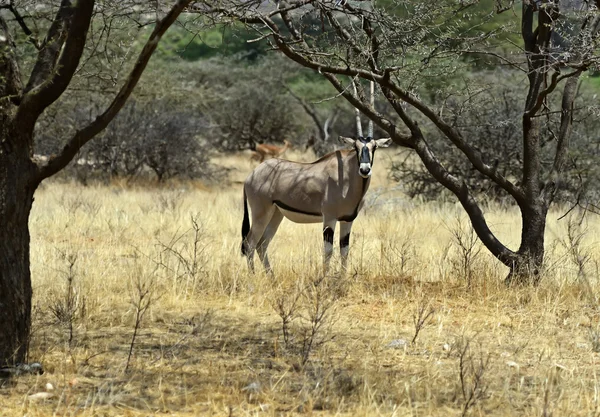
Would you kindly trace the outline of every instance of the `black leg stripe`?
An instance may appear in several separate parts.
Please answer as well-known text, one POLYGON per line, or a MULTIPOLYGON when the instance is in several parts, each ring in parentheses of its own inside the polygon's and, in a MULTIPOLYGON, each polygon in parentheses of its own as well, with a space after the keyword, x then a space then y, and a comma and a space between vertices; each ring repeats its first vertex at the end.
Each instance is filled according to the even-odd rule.
POLYGON ((326 227, 325 227, 323 231, 323 235, 324 241, 328 243, 333 244, 334 234, 334 232, 332 228, 328 226, 326 227))
POLYGON ((350 234, 348 234, 340 239, 340 247, 343 248, 348 247, 349 245, 350 238, 350 234))

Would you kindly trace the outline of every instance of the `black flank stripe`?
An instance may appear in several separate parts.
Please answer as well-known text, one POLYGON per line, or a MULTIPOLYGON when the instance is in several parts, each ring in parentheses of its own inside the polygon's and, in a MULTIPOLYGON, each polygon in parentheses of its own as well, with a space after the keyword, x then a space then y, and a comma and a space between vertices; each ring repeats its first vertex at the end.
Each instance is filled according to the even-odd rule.
POLYGON ((289 206, 281 202, 281 201, 276 200, 272 202, 280 208, 281 208, 285 210, 300 214, 318 217, 320 217, 323 215, 320 213, 308 212, 297 209, 289 206))

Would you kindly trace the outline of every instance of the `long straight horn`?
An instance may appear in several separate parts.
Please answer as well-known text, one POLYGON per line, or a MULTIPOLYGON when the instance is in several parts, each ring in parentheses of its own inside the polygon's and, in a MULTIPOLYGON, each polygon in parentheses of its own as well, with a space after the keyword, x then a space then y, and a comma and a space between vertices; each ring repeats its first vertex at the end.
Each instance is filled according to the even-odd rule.
MULTIPOLYGON (((374 108, 375 98, 375 92, 374 83, 372 80, 370 83, 370 106, 373 111, 374 111, 375 107, 374 108)), ((368 138, 373 138, 373 122, 370 118, 368 124, 368 138)))
MULTIPOLYGON (((359 109, 355 107, 356 119, 357 137, 362 139, 363 135, 359 109)), ((353 79, 352 84, 355 98, 358 100, 359 98, 358 93, 355 82, 353 79)))

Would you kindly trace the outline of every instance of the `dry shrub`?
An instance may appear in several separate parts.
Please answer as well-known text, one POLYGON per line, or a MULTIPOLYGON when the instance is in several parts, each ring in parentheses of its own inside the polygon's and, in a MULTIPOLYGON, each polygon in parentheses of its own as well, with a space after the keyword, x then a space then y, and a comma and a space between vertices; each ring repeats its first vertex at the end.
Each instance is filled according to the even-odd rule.
POLYGON ((315 279, 308 279, 304 277, 292 280, 292 284, 280 285, 274 289, 271 299, 271 306, 279 316, 282 335, 285 343, 286 350, 299 356, 300 363, 304 366, 308 361, 312 354, 333 338, 332 329, 336 319, 336 306, 339 296, 339 286, 341 282, 334 278, 326 277, 319 277, 315 279))

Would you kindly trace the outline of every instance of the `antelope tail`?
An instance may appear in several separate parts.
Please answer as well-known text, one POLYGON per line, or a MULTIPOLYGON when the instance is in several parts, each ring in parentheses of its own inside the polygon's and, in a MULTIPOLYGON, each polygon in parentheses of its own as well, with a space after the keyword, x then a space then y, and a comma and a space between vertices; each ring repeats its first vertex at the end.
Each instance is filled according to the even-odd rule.
POLYGON ((244 214, 242 226, 242 238, 241 251, 242 255, 246 255, 247 251, 246 244, 247 244, 246 237, 248 236, 250 229, 250 224, 248 212, 247 199, 246 192, 244 187, 243 195, 244 207, 244 214))

